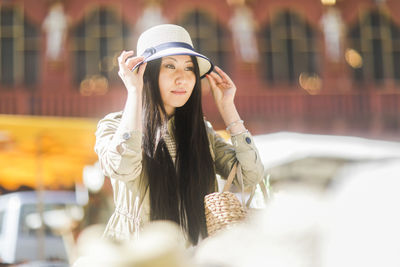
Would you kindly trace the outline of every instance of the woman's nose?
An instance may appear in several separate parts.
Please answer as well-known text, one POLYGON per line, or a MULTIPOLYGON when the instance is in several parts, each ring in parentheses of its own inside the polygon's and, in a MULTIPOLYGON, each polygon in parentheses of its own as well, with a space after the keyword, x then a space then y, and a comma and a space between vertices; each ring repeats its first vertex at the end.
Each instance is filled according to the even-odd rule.
POLYGON ((185 74, 183 70, 179 70, 179 68, 176 72, 175 80, 177 84, 181 84, 185 82, 185 74))

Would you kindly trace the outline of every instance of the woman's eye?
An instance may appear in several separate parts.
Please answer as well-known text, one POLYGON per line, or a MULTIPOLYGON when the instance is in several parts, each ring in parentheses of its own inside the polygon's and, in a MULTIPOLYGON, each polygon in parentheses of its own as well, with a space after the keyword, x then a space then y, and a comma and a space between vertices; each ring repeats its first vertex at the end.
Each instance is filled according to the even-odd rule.
POLYGON ((186 67, 186 70, 194 72, 194 67, 192 66, 190 67, 186 67))
POLYGON ((174 69, 175 68, 173 64, 165 64, 165 67, 170 69, 174 69))

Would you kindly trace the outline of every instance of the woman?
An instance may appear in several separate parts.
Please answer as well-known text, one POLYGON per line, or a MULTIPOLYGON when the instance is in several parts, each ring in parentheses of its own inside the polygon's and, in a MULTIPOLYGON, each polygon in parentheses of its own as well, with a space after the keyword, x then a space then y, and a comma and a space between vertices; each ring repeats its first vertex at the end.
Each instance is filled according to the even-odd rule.
POLYGON ((216 73, 212 72, 213 66, 209 59, 193 50, 192 40, 186 30, 176 25, 166 24, 153 27, 143 33, 138 40, 137 51, 139 57, 133 57, 133 51, 123 51, 119 58, 119 74, 128 92, 125 106, 122 112, 109 114, 99 122, 95 149, 105 175, 111 178, 116 208, 106 227, 105 237, 117 240, 128 240, 138 234, 141 226, 151 220, 170 220, 179 224, 193 244, 197 244, 199 239, 207 236, 204 208, 204 195, 217 191, 216 174, 226 178, 235 162, 241 163, 245 185, 251 187, 258 183, 263 173, 263 168, 252 138, 241 120, 234 104, 236 88, 231 79, 220 68, 215 67, 216 73), (232 145, 227 143, 215 133, 210 123, 203 120, 201 98, 201 77, 206 77, 210 84, 216 105, 232 137, 232 145))

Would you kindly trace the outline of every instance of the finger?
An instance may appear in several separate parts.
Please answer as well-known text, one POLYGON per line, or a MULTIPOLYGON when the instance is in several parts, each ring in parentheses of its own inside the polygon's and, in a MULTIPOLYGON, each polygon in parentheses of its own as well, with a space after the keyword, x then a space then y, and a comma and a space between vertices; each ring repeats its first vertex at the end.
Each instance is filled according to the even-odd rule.
POLYGON ((133 55, 133 51, 123 51, 118 58, 118 63, 120 70, 125 71, 123 72, 128 71, 128 69, 125 62, 128 57, 133 55))
POLYGON ((135 57, 130 57, 125 61, 127 62, 125 62, 128 67, 129 67, 133 64, 132 63, 135 59, 135 57))
POLYGON ((128 69, 126 67, 126 62, 127 58, 131 57, 133 55, 133 51, 123 51, 119 57, 118 58, 118 62, 120 69, 124 69, 124 70, 128 69))
POLYGON ((134 55, 134 51, 130 50, 131 51, 123 51, 123 53, 121 54, 122 58, 121 56, 121 61, 125 63, 128 58, 133 56, 134 55))
POLYGON ((131 68, 130 69, 131 72, 135 72, 138 73, 139 67, 145 62, 143 61, 140 62, 136 64, 131 68))
POLYGON ((211 86, 210 86, 212 90, 217 87, 216 82, 214 78, 215 77, 213 77, 209 74, 206 75, 206 76, 211 86))
POLYGON ((217 73, 213 72, 212 72, 208 75, 212 76, 215 81, 216 84, 218 84, 222 83, 222 79, 217 73))
POLYGON ((226 82, 233 83, 229 76, 220 68, 217 66, 215 66, 215 68, 218 73, 222 78, 222 79, 226 81, 226 82))
POLYGON ((136 65, 141 62, 143 62, 144 58, 145 57, 130 57, 132 58, 128 58, 127 62, 126 60, 126 65, 130 71, 135 65, 136 65))
POLYGON ((126 52, 124 49, 120 54, 117 59, 119 64, 121 61, 122 63, 122 59, 125 52, 126 54, 126 52))
POLYGON ((129 56, 133 55, 133 51, 124 51, 126 50, 122 51, 119 57, 118 58, 118 62, 122 62, 121 63, 125 61, 128 56, 129 58, 129 56))

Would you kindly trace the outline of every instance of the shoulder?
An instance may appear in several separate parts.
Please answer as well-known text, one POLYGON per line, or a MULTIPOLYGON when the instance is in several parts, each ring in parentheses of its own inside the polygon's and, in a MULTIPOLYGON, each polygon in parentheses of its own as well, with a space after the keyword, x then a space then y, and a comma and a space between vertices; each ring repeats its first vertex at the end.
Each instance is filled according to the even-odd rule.
POLYGON ((98 124, 98 128, 103 125, 108 124, 117 124, 121 121, 122 115, 122 111, 118 111, 120 112, 115 112, 107 114, 106 116, 99 120, 98 124))
POLYGON ((96 135, 99 136, 113 132, 115 132, 119 125, 122 117, 122 111, 118 112, 115 112, 107 114, 104 118, 100 119, 97 125, 96 135))
POLYGON ((225 130, 226 129, 219 129, 215 130, 211 123, 204 118, 205 127, 207 132, 207 134, 212 135, 216 137, 224 139, 226 141, 228 141, 230 138, 229 132, 228 134, 225 130))
POLYGON ((105 117, 100 120, 100 121, 109 120, 121 120, 123 111, 117 111, 119 112, 115 112, 107 114, 105 117))
POLYGON ((204 118, 204 122, 206 131, 208 135, 213 134, 215 134, 215 131, 212 125, 209 121, 204 118))
POLYGON ((207 118, 203 118, 205 125, 206 129, 213 129, 212 124, 207 120, 205 119, 207 118))
POLYGON ((224 131, 216 131, 213 127, 211 123, 205 119, 204 120, 205 126, 208 137, 211 143, 213 143, 218 142, 222 140, 226 141, 230 138, 226 136, 225 137, 224 131))

